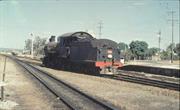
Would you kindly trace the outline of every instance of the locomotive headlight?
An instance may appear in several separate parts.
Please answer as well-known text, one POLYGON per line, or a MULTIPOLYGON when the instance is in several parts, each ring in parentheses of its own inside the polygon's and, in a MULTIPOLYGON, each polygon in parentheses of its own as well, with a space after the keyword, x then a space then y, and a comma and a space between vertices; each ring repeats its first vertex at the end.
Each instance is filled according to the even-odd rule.
POLYGON ((112 54, 108 54, 108 58, 112 58, 112 54))

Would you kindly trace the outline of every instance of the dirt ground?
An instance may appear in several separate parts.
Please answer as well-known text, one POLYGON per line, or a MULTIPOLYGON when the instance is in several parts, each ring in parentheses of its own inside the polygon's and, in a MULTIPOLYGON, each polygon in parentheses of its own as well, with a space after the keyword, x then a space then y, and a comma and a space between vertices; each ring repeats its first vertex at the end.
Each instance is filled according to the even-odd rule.
POLYGON ((50 69, 49 68, 41 67, 37 66, 40 68, 58 77, 58 78, 63 80, 73 85, 86 93, 87 93, 96 97, 106 100, 111 103, 124 109, 125 110, 179 110, 179 92, 171 90, 163 89, 155 87, 147 86, 138 84, 130 83, 122 81, 118 81, 110 79, 100 77, 81 74, 70 72, 63 71, 50 69))
MULTIPOLYGON (((18 65, 11 60, 9 59, 7 59, 6 70, 5 82, 4 91, 4 101, 0 101, 0 110, 43 110, 54 110, 65 109, 65 106, 61 103, 59 103, 58 99, 52 94, 44 87, 30 75, 21 68, 20 69, 18 65)), ((4 66, 4 57, 0 56, 0 80, 2 80, 2 74, 4 66)), ((0 83, 1 85, 4 83, 0 83)))

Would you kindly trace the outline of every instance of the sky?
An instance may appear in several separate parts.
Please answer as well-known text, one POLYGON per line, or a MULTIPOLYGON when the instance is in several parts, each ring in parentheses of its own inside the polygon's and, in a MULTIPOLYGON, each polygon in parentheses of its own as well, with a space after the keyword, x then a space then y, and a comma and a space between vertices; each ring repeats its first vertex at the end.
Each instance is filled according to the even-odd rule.
POLYGON ((135 40, 146 41, 149 45, 149 47, 158 47, 158 39, 157 35, 158 31, 161 31, 161 48, 166 48, 171 42, 171 37, 172 29, 170 20, 171 16, 170 11, 175 11, 174 16, 175 21, 174 22, 174 42, 177 43, 179 42, 179 0, 0 0, 0 48, 12 48, 23 49, 25 44, 25 40, 31 38, 31 32, 35 36, 45 37, 47 38, 52 35, 59 36, 63 34, 68 32, 81 31, 87 31, 93 35, 94 37, 99 38, 99 22, 102 21, 102 34, 101 38, 111 39, 117 42, 124 42, 128 44, 135 40))

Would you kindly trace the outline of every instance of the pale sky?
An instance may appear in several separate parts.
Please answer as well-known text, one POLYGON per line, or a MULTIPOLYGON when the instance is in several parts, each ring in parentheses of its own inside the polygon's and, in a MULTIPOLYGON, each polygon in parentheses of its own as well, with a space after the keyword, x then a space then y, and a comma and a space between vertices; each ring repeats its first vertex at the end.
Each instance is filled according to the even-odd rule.
POLYGON ((29 33, 33 33, 34 36, 47 37, 54 35, 58 36, 65 33, 69 32, 78 31, 83 31, 87 30, 92 33, 96 34, 95 38, 98 38, 98 22, 101 21, 103 22, 102 34, 102 38, 107 38, 113 40, 117 42, 124 42, 128 44, 133 40, 139 40, 146 41, 149 45, 149 47, 158 47, 158 41, 157 32, 161 29, 162 36, 161 47, 166 48, 171 42, 171 22, 167 21, 172 17, 168 12, 173 10, 177 13, 174 13, 174 18, 178 21, 174 22, 174 41, 179 43, 179 0, 2 0, 0 3, 0 48, 4 47, 9 48, 14 48, 23 49, 24 47, 25 40, 31 37, 29 33))

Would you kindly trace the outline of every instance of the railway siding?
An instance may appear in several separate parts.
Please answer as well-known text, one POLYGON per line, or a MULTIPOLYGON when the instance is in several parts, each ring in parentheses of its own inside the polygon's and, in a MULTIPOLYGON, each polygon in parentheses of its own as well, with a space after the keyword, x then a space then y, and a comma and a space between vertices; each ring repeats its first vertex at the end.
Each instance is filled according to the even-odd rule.
POLYGON ((123 67, 121 67, 121 70, 132 71, 141 72, 154 74, 159 75, 161 75, 173 77, 180 78, 180 69, 165 68, 157 67, 149 66, 135 65, 127 65, 123 67))

